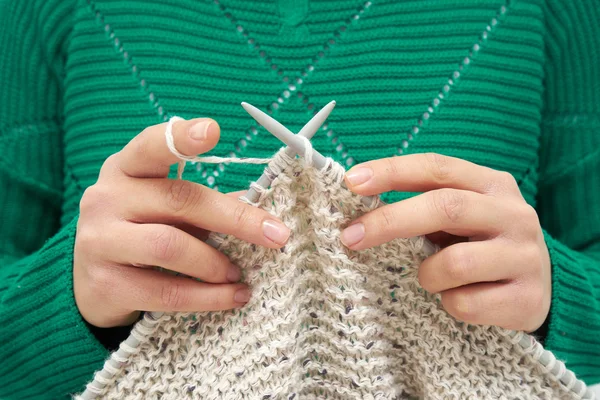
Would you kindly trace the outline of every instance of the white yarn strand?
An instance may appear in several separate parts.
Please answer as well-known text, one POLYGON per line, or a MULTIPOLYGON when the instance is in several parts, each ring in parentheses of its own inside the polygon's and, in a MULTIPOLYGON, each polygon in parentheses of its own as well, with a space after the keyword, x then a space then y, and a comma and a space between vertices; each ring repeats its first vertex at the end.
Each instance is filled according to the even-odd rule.
POLYGON ((313 164, 313 156, 314 152, 312 144, 308 138, 301 136, 296 136, 304 142, 304 152, 303 156, 306 164, 308 166, 312 166, 313 164))
POLYGON ((177 177, 181 180, 186 161, 204 163, 233 163, 256 164, 268 164, 273 158, 245 158, 229 157, 207 156, 204 157, 184 155, 178 151, 174 143, 174 139, 172 129, 175 122, 184 120, 183 118, 176 116, 172 116, 168 122, 165 131, 165 135, 167 146, 171 153, 180 159, 178 166, 177 177))

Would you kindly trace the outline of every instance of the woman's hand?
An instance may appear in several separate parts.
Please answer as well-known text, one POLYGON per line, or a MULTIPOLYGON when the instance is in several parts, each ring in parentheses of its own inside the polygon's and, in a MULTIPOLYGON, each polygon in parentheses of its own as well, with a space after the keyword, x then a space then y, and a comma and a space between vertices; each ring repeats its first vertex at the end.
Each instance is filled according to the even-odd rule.
POLYGON ((548 251, 536 211, 526 203, 512 175, 455 158, 429 153, 402 156, 377 160, 357 165, 346 173, 345 180, 351 191, 363 195, 373 195, 392 190, 424 193, 397 203, 383 206, 357 219, 342 232, 341 241, 350 248, 356 250, 372 247, 394 239, 425 235, 442 245, 451 243, 422 262, 418 272, 419 283, 430 293, 440 293, 444 308, 457 319, 473 324, 496 325, 504 328, 531 332, 539 328, 548 316, 551 299, 551 267, 548 251))
MULTIPOLYGON (((97 183, 87 188, 81 200, 74 252, 74 294, 77 305, 84 319, 97 327, 110 327, 130 324, 136 320, 140 311, 199 311, 222 310, 242 306, 250 299, 247 285, 239 283, 240 271, 226 256, 200 240, 211 231, 232 234, 241 239, 258 245, 274 248, 283 247, 291 232, 282 222, 265 211, 243 203, 232 197, 188 181, 167 179, 170 165, 180 161, 166 148, 165 123, 146 128, 119 152, 109 157, 102 166, 97 183), (174 276, 148 267, 157 266, 198 278, 205 282, 201 282, 182 276, 174 276)), ((172 128, 176 148, 185 155, 194 155, 206 152, 217 144, 220 131, 216 122, 207 118, 176 122, 172 128)))

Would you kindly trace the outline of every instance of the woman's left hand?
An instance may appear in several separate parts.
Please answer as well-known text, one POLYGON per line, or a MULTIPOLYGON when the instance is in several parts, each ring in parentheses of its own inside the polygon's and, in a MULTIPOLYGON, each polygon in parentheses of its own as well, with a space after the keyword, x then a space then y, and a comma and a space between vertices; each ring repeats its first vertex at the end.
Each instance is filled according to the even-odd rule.
POLYGON ((372 195, 390 191, 425 192, 414 197, 378 208, 356 219, 342 233, 341 240, 350 249, 359 250, 382 244, 393 239, 426 235, 444 248, 429 257, 419 266, 418 277, 421 286, 430 293, 440 293, 443 307, 457 319, 471 324, 494 325, 509 329, 531 332, 539 328, 548 316, 551 300, 551 263, 536 210, 524 201, 513 175, 459 159, 434 153, 425 153, 381 159, 357 165, 346 173, 345 181, 349 189, 360 195, 372 195))

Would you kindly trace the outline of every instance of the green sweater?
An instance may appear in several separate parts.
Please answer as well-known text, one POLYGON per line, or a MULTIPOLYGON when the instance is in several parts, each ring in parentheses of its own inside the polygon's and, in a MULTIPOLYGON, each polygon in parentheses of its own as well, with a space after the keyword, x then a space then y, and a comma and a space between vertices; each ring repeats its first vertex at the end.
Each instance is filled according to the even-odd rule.
MULTIPOLYGON (((0 399, 61 398, 82 390, 109 353, 79 314, 72 294, 72 260, 78 204, 84 189, 95 182, 103 161, 143 129, 176 114, 185 118, 211 116, 222 126, 222 139, 212 154, 257 157, 271 156, 281 144, 254 123, 238 104, 244 100, 268 110, 289 128, 300 128, 318 108, 335 98, 338 106, 313 141, 316 148, 347 166, 373 159, 417 152, 438 152, 513 173, 526 200, 537 209, 552 259, 553 297, 544 343, 589 385, 600 381, 600 77, 600 2, 596 0, 455 0, 425 1, 372 0, 254 1, 230 0, 0 0, 0 224, 0 399)), ((244 189, 261 174, 261 165, 188 165, 183 177, 225 192, 244 189)), ((397 201, 415 194, 393 193, 384 195, 386 201, 397 201)))

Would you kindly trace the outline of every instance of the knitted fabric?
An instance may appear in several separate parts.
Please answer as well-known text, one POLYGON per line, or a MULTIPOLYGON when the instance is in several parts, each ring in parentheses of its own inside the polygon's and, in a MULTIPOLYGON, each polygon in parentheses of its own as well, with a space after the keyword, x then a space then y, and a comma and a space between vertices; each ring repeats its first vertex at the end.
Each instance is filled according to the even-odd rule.
POLYGON ((242 268, 253 295, 245 308, 219 312, 181 313, 163 314, 156 322, 146 316, 151 325, 140 322, 134 331, 141 343, 105 383, 107 387, 98 394, 105 399, 350 399, 516 399, 579 399, 587 391, 584 384, 573 381, 570 385, 577 393, 560 384, 556 376, 538 362, 540 345, 531 337, 531 345, 527 350, 517 344, 524 335, 489 326, 474 326, 458 322, 443 310, 438 297, 420 289, 416 269, 425 256, 421 240, 399 239, 365 251, 350 251, 342 245, 339 238, 341 227, 379 204, 369 208, 362 204, 359 197, 340 186, 344 169, 330 159, 327 167, 319 172, 280 152, 270 166, 283 166, 283 171, 268 189, 263 191, 256 205, 281 218, 294 232, 283 250, 262 248, 234 238, 212 235, 220 244, 219 248, 242 268))

